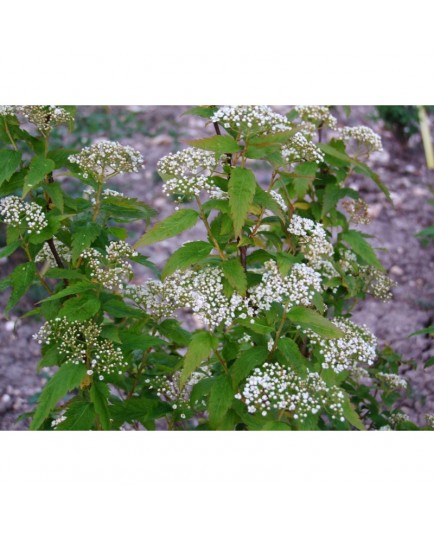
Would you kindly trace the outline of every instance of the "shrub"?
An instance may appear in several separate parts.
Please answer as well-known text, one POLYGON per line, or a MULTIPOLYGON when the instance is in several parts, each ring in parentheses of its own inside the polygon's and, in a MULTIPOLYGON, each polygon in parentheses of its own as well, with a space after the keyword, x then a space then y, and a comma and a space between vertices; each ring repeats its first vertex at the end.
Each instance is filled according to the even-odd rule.
POLYGON ((73 125, 74 108, 53 106, 1 106, 0 138, 4 146, 0 151, 0 216, 6 227, 7 242, 0 255, 8 256, 20 247, 28 258, 1 282, 2 289, 12 288, 6 310, 10 311, 33 285, 41 285, 47 294, 30 313, 46 320, 34 338, 42 345, 41 367, 59 367, 40 394, 30 429, 85 430, 116 430, 128 426, 152 430, 165 424, 169 429, 238 430, 410 429, 416 427, 395 406, 407 384, 397 373, 402 359, 389 349, 378 351, 375 336, 365 327, 351 322, 351 309, 368 294, 388 300, 393 285, 364 234, 350 225, 369 221, 368 206, 346 182, 353 174, 367 176, 389 197, 389 191, 363 160, 381 147, 380 137, 367 127, 338 128, 336 119, 326 106, 299 106, 282 115, 265 106, 204 106, 191 109, 189 113, 202 117, 215 132, 209 137, 189 142, 190 147, 161 159, 157 166, 166 193, 175 203, 173 214, 151 226, 134 245, 127 242, 130 222, 153 219, 155 211, 146 204, 107 188, 111 177, 142 170, 143 158, 135 149, 107 140, 82 149, 50 148, 50 135, 61 124, 73 125), (208 238, 186 243, 169 257, 161 273, 140 250, 171 237, 200 224, 208 238), (64 174, 83 185, 83 195, 68 195, 58 177, 64 174), (137 262, 157 273, 140 286, 132 283, 137 262), (201 328, 190 332, 183 320, 193 314, 201 328))

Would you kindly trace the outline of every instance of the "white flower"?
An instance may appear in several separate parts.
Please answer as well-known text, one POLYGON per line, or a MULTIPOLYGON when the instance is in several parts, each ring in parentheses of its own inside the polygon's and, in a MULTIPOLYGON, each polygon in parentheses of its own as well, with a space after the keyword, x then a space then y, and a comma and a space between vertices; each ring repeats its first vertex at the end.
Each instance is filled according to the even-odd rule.
POLYGON ((311 141, 310 141, 300 132, 296 132, 292 138, 282 147, 282 157, 290 164, 297 162, 312 162, 321 163, 324 159, 324 155, 320 149, 311 141))
POLYGON ((24 117, 30 122, 36 125, 42 134, 47 135, 56 126, 73 120, 73 116, 65 109, 61 107, 53 105, 26 105, 17 107, 19 112, 23 113, 24 117))
POLYGON ((225 129, 229 129, 237 131, 245 137, 256 135, 285 131, 291 129, 292 125, 286 117, 274 112, 268 106, 260 105, 242 105, 240 106, 223 106, 213 114, 210 121, 220 123, 225 129))
POLYGON ((289 227, 287 229, 289 233, 300 237, 299 242, 302 252, 306 258, 313 263, 325 257, 331 257, 333 253, 333 245, 328 241, 326 232, 322 224, 314 221, 310 219, 301 217, 297 215, 293 215, 289 227))
POLYGON ((9 196, 0 199, 0 215, 5 223, 13 227, 17 227, 21 225, 26 226, 28 234, 39 234, 48 224, 48 222, 42 208, 35 202, 26 203, 16 196, 9 196))
POLYGON ((324 125, 334 129, 336 128, 337 122, 336 118, 331 114, 328 106, 304 105, 306 106, 296 106, 295 109, 303 122, 312 123, 317 127, 320 127, 324 125))
POLYGON ((339 130, 341 136, 343 140, 355 140, 358 144, 363 145, 367 148, 368 152, 383 151, 381 137, 368 127, 364 126, 358 126, 356 127, 345 127, 339 130))

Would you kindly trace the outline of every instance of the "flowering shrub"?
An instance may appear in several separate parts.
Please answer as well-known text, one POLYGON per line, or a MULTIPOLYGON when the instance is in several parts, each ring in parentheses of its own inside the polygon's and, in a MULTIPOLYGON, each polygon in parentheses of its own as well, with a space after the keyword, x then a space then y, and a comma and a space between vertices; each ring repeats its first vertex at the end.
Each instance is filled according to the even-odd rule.
POLYGON ((31 312, 46 321, 35 336, 42 352, 40 367, 58 367, 40 395, 36 409, 31 415, 31 429, 83 430, 152 429, 165 426, 170 429, 241 430, 413 429, 415 425, 395 407, 401 392, 409 387, 398 374, 400 358, 389 349, 379 351, 374 333, 350 321, 352 307, 367 294, 390 300, 392 283, 364 234, 350 225, 369 222, 368 206, 346 182, 353 174, 366 175, 389 197, 378 176, 361 159, 382 148, 380 137, 367 127, 341 128, 327 106, 297 106, 284 116, 265 106, 203 106, 189 112, 202 117, 213 131, 209 137, 189 142, 190 148, 163 157, 157 165, 164 191, 174 203, 174 213, 151 227, 132 245, 127 224, 137 221, 149 222, 156 212, 144 203, 105 187, 110 177, 142 170, 144 158, 133 148, 111 141, 99 142, 81 149, 50 149, 50 134, 62 124, 73 125, 73 107, 45 106, 1 106, 0 111, 0 218, 6 227, 6 245, 0 252, 3 258, 21 247, 27 259, 0 283, 2 290, 12 288, 6 310, 10 311, 33 285, 41 285, 46 295, 31 312), (168 258, 161 273, 145 255, 147 246, 179 234, 196 225, 202 225, 208 239, 187 242, 168 258), (58 177, 66 175, 82 184, 83 195, 75 197, 67 193, 58 177), (138 263, 152 269, 153 276, 140 285, 134 284, 134 266, 138 263), (199 328, 192 332, 186 328, 188 315, 193 315, 199 328))

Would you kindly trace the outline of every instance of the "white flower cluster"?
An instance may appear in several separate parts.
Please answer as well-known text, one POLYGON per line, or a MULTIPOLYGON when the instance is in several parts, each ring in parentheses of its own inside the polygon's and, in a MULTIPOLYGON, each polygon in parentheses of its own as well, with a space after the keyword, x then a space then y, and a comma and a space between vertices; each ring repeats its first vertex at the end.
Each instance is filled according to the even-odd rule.
POLYGON ((357 273, 360 267, 358 263, 356 254, 350 250, 344 249, 340 249, 340 255, 339 264, 343 271, 349 273, 357 273))
POLYGON ((264 271, 261 283, 252 289, 249 296, 250 302, 257 311, 269 310, 273 302, 280 303, 288 303, 290 307, 296 305, 311 306, 315 293, 322 292, 321 281, 321 276, 311 268, 304 264, 294 264, 287 276, 282 276, 279 271, 277 264, 273 259, 264 263, 264 271))
POLYGON ((434 414, 426 414, 425 417, 426 423, 428 428, 434 429, 434 414))
POLYGON ((381 139, 381 137, 377 134, 370 128, 365 126, 357 126, 355 127, 345 127, 340 130, 340 134, 343 140, 355 140, 359 144, 365 146, 369 153, 383 150, 381 139))
POLYGON ((236 341, 240 344, 247 344, 250 346, 254 346, 254 344, 250 335, 246 333, 236 341))
POLYGON ((53 128, 59 125, 73 120, 73 116, 64 108, 53 105, 47 105, 43 106, 37 105, 26 105, 17 107, 19 112, 21 112, 28 121, 36 125, 36 126, 43 135, 48 135, 53 128))
POLYGON ((365 282, 365 291, 375 297, 385 302, 387 302, 391 300, 393 296, 392 292, 392 288, 396 286, 396 282, 377 268, 370 266, 360 266, 360 276, 362 276, 365 282))
MULTIPOLYGON (((125 198, 125 195, 120 192, 117 191, 112 189, 104 189, 101 193, 101 197, 102 199, 106 199, 110 197, 120 197, 125 198)), ((95 197, 96 193, 94 189, 90 187, 88 187, 84 189, 83 194, 90 200, 93 205, 96 202, 95 197)))
POLYGON ((346 200, 342 202, 342 206, 347 212, 350 216, 350 222, 353 222, 357 224, 361 224, 366 225, 370 223, 372 219, 368 212, 369 206, 363 199, 359 199, 355 201, 351 200, 346 200))
POLYGON ((237 131, 245 137, 254 135, 279 132, 289 130, 293 127, 286 117, 272 111, 270 107, 263 105, 241 105, 239 106, 224 106, 214 113, 211 119, 212 122, 219 123, 225 128, 237 131))
POLYGON ((313 142, 309 140, 300 132, 296 132, 289 142, 282 147, 282 157, 290 164, 297 162, 315 162, 319 164, 324 161, 324 154, 313 142))
POLYGON ((265 417, 271 412, 290 412, 292 418, 303 422, 309 415, 318 415, 325 411, 333 419, 344 421, 343 410, 344 395, 336 386, 328 387, 317 373, 310 372, 305 379, 301 378, 292 370, 277 363, 265 363, 262 368, 255 368, 252 374, 248 377, 241 393, 237 393, 235 397, 243 401, 246 405, 249 413, 259 412, 265 417))
POLYGON ((0 199, 0 215, 5 223, 13 227, 17 227, 23 224, 27 227, 27 234, 39 234, 48 224, 48 222, 42 208, 38 204, 33 202, 27 203, 16 196, 8 196, 0 199))
POLYGON ((51 427, 55 430, 59 424, 66 420, 66 415, 62 414, 59 414, 56 418, 52 420, 51 425, 51 427))
POLYGON ((287 230, 289 233, 300 237, 299 243, 303 254, 309 261, 314 262, 325 257, 330 257, 333 253, 333 245, 328 241, 325 229, 321 223, 318 223, 308 218, 304 218, 297 215, 293 215, 289 226, 287 230))
POLYGON ((323 259, 315 259, 310 265, 316 272, 320 273, 322 277, 326 280, 334 278, 339 276, 338 272, 334 266, 331 261, 323 259))
POLYGON ((397 425, 409 422, 411 422, 409 416, 402 412, 398 412, 391 415, 390 416, 388 420, 389 420, 390 424, 396 427, 397 425))
POLYGON ((169 154, 161 159, 157 165, 157 171, 165 181, 162 189, 168 196, 172 194, 183 195, 193 195, 198 196, 203 191, 210 193, 215 190, 219 190, 210 179, 220 163, 221 159, 216 158, 215 153, 196 148, 189 148, 178 152, 169 154))
POLYGON ((318 352, 324 360, 321 366, 325 369, 330 368, 337 373, 347 370, 351 371, 357 363, 363 363, 368 365, 372 365, 376 358, 376 339, 366 326, 360 326, 355 324, 348 319, 338 317, 332 320, 332 323, 344 333, 343 337, 335 339, 330 339, 322 337, 311 330, 303 330, 307 336, 310 343, 318 352))
POLYGON ((396 390, 403 389, 407 389, 408 384, 406 380, 402 377, 396 374, 379 372, 376 375, 378 379, 391 389, 396 390))
POLYGON ((18 113, 17 106, 11 105, 0 105, 0 116, 12 116, 18 113))
POLYGON ((69 161, 78 165, 83 172, 83 177, 88 178, 89 174, 95 175, 98 181, 102 181, 115 175, 124 173, 137 172, 144 167, 142 155, 130 146, 123 145, 117 142, 107 141, 101 141, 83 149, 77 154, 68 157, 69 161))
POLYGON ((296 106, 295 109, 303 122, 312 123, 317 127, 327 126, 333 129, 337 127, 337 119, 332 115, 328 106, 306 105, 302 106, 296 106))
MULTIPOLYGON (((176 371, 171 377, 165 376, 156 376, 147 378, 145 382, 150 389, 154 390, 161 400, 170 403, 174 411, 184 420, 188 413, 197 408, 193 408, 190 399, 191 388, 208 375, 205 367, 203 372, 197 371, 192 373, 184 387, 180 390, 180 371, 176 371)), ((206 404, 203 399, 199 404, 205 409, 206 404)))
MULTIPOLYGON (((50 267, 57 267, 57 263, 55 258, 47 242, 45 242, 42 248, 35 257, 35 261, 41 263, 48 262, 50 267)), ((71 261, 71 249, 57 239, 55 237, 53 241, 56 249, 61 259, 68 263, 71 261)))
POLYGON ((106 256, 102 255, 99 251, 94 248, 88 248, 82 252, 81 257, 88 261, 88 265, 90 269, 90 276, 109 290, 122 289, 125 283, 129 281, 133 276, 133 271, 130 263, 125 259, 137 256, 138 252, 133 249, 130 245, 123 241, 111 242, 106 248, 106 256))
POLYGON ((269 193, 277 203, 284 212, 286 212, 288 209, 287 205, 285 201, 280 193, 274 190, 271 190, 269 193))
POLYGON ((100 380, 104 380, 104 374, 110 374, 117 373, 121 375, 126 367, 126 363, 120 349, 114 346, 112 341, 100 338, 101 326, 91 321, 70 321, 65 318, 58 317, 53 320, 47 321, 33 337, 38 343, 47 345, 55 342, 60 357, 66 362, 76 364, 85 364, 88 368, 87 375, 97 374, 100 380))

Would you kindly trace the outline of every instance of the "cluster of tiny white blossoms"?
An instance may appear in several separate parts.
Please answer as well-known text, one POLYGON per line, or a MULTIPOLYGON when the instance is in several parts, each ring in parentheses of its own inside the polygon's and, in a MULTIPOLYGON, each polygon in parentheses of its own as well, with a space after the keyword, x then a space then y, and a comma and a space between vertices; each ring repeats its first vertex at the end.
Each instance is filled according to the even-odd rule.
POLYGON ((269 193, 278 204, 282 210, 286 212, 288 208, 286 203, 281 194, 278 192, 274 190, 271 190, 269 193))
POLYGON ((395 426, 395 427, 399 425, 404 423, 411 422, 409 416, 402 412, 396 412, 391 415, 388 419, 391 425, 395 426))
POLYGON ((94 248, 88 248, 82 252, 81 257, 87 261, 90 269, 90 276, 109 290, 122 289, 125 283, 129 281, 133 276, 133 271, 130 263, 124 259, 138 256, 138 252, 133 249, 130 245, 123 241, 111 242, 106 248, 106 256, 94 248))
POLYGON ((289 226, 287 230, 291 234, 300 237, 299 242, 303 254, 309 261, 314 262, 324 257, 330 257, 334 252, 332 244, 328 241, 326 232, 322 224, 314 221, 308 218, 304 218, 297 215, 293 215, 289 226))
POLYGON ((283 158, 290 164, 297 162, 315 162, 319 164, 324 161, 324 154, 313 142, 309 140, 300 132, 296 132, 287 144, 283 145, 281 153, 283 158))
POLYGON ((254 343, 250 335, 246 333, 236 341, 240 344, 247 344, 250 346, 254 346, 254 343))
MULTIPOLYGON (((117 191, 112 189, 104 189, 101 193, 101 197, 102 199, 106 199, 112 197, 120 197, 125 198, 125 195, 120 192, 117 191)), ((84 189, 83 194, 90 200, 93 205, 96 201, 95 197, 96 193, 94 189, 90 187, 88 187, 84 189)))
MULTIPOLYGON (((35 262, 48 262, 50 267, 57 267, 57 263, 55 258, 47 242, 45 242, 42 248, 38 253, 35 258, 35 262)), ((70 248, 58 240, 55 237, 53 241, 55 248, 61 259, 68 263, 71 261, 71 252, 70 248)))
POLYGON ((339 274, 332 262, 328 260, 324 259, 315 259, 314 261, 310 262, 310 266, 317 272, 321 274, 322 278, 326 280, 334 278, 339 276, 339 274))
POLYGON ((426 414, 425 417, 426 423, 428 428, 434 429, 434 414, 426 414))
POLYGON ((406 389, 408 385, 406 380, 402 377, 396 374, 379 372, 376 375, 378 379, 382 382, 389 388, 395 390, 406 389))
POLYGON ((316 333, 309 329, 303 331, 307 336, 310 344, 323 358, 322 368, 326 369, 330 368, 337 373, 347 370, 351 371, 359 362, 371 366, 376 358, 376 348, 377 344, 376 337, 370 332, 366 326, 356 325, 348 319, 338 317, 332 320, 333 324, 342 331, 344 335, 340 338, 332 339, 322 337, 316 333))
POLYGON ((361 224, 365 225, 369 224, 372 220, 371 216, 369 214, 369 206, 363 199, 359 199, 355 201, 351 200, 346 200, 342 202, 342 206, 347 212, 350 216, 350 222, 353 222, 357 224, 361 224))
POLYGON ((63 414, 65 413, 60 413, 56 418, 52 420, 51 425, 51 427, 55 430, 59 424, 66 420, 67 416, 63 414))
POLYGON ((365 126, 358 126, 354 127, 345 127, 339 130, 340 135, 343 140, 355 140, 358 144, 363 146, 367 149, 369 153, 383 150, 381 139, 381 137, 377 134, 370 128, 365 126))
POLYGON ((88 178, 89 174, 94 175, 100 182, 115 175, 124 173, 137 172, 144 167, 142 155, 132 147, 120 144, 119 142, 105 141, 100 141, 88 147, 83 148, 79 153, 68 157, 69 162, 77 164, 82 169, 84 179, 88 178))
POLYGON ((71 321, 65 318, 58 317, 52 320, 47 321, 33 337, 39 344, 48 345, 55 343, 59 355, 66 363, 84 364, 88 367, 87 372, 89 376, 97 373, 99 380, 103 380, 105 374, 117 373, 121 375, 126 367, 126 362, 120 349, 114 346, 112 341, 100 338, 101 326, 90 320, 86 321, 71 321))
POLYGON ((0 105, 0 116, 12 116, 18 113, 17 106, 13 105, 0 105))
POLYGON ((328 106, 312 105, 304 105, 302 106, 296 106, 295 109, 303 123, 313 123, 317 127, 326 126, 333 129, 337 127, 337 119, 332 115, 328 106))
POLYGON ((289 130, 293 127, 288 119, 280 114, 274 112, 270 107, 263 105, 241 105, 239 106, 224 106, 214 113, 211 119, 212 122, 219 123, 226 129, 234 130, 245 136, 278 132, 289 130))
MULTIPOLYGON (((179 415, 181 419, 185 419, 192 410, 201 408, 193 408, 190 399, 190 395, 192 387, 209 374, 205 366, 203 372, 198 371, 193 372, 183 388, 180 388, 180 371, 176 371, 172 376, 160 376, 148 377, 145 381, 146 385, 158 395, 162 401, 169 403, 174 411, 179 415)), ((203 399, 199 405, 205 408, 206 404, 203 399)))
POLYGON ((392 288, 396 286, 396 282, 377 268, 370 266, 360 266, 360 275, 365 279, 365 291, 375 297, 385 302, 391 301, 392 297, 392 288))
POLYGON ((43 135, 48 135, 53 128, 59 125, 73 120, 73 115, 64 108, 54 105, 48 105, 44 106, 36 105, 26 105, 17 107, 19 112, 21 112, 28 121, 34 124, 43 135))
POLYGON ((27 234, 39 234, 48 224, 48 222, 42 208, 38 204, 33 202, 27 203, 16 196, 8 196, 0 199, 0 215, 5 223, 13 227, 17 227, 24 224, 27 228, 27 234))
POLYGON ((249 296, 250 302, 256 311, 269 310, 273 302, 280 303, 285 303, 290 306, 299 305, 311 306, 315 293, 319 293, 322 291, 321 282, 321 276, 311 268, 305 264, 294 264, 287 276, 282 276, 275 261, 270 260, 264 263, 264 270, 261 283, 251 289, 249 296))
POLYGON ((211 180, 211 177, 221 162, 222 158, 217 158, 213 152, 208 151, 196 148, 190 148, 165 156, 157 163, 157 171, 165 181, 162 189, 168 195, 175 194, 180 196, 185 195, 190 195, 199 196, 202 191, 212 193, 216 190, 219 191, 211 180))
POLYGON ((292 370, 277 363, 266 363, 260 368, 255 368, 252 374, 247 379, 241 392, 236 394, 235 398, 241 400, 246 404, 248 412, 252 414, 258 412, 265 417, 271 412, 288 411, 293 419, 303 422, 308 416, 320 414, 325 411, 333 419, 344 421, 343 410, 344 395, 336 386, 328 387, 318 374, 313 372, 308 373, 306 378, 301 378, 292 370))

